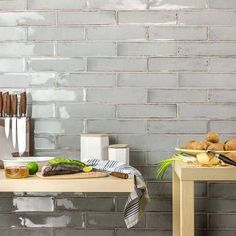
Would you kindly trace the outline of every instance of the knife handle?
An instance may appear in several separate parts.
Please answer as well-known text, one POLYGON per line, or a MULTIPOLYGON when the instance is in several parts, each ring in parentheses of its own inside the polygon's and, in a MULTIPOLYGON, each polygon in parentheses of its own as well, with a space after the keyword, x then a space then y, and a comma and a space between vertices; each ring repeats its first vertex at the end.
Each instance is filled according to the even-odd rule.
POLYGON ((13 117, 17 116, 17 95, 15 94, 16 95, 11 95, 12 99, 11 97, 11 101, 12 107, 11 105, 12 109, 12 116, 15 116, 13 117))
POLYGON ((10 116, 11 110, 11 98, 9 93, 7 93, 6 98, 6 113, 9 117, 10 116))
POLYGON ((7 96, 8 92, 6 92, 2 94, 3 107, 2 110, 2 116, 5 116, 6 114, 7 100, 7 96))
POLYGON ((3 111, 2 113, 3 107, 3 103, 2 99, 3 101, 2 96, 2 92, 0 92, 0 117, 4 116, 3 115, 3 111))
POLYGON ((26 92, 24 92, 20 94, 21 102, 20 100, 21 108, 21 116, 26 116, 26 105, 27 103, 26 92))
POLYGON ((119 172, 111 172, 110 175, 111 175, 118 178, 124 179, 128 179, 129 175, 128 177, 128 174, 119 172))
POLYGON ((10 116, 13 117, 13 96, 15 95, 11 94, 10 95, 10 116))

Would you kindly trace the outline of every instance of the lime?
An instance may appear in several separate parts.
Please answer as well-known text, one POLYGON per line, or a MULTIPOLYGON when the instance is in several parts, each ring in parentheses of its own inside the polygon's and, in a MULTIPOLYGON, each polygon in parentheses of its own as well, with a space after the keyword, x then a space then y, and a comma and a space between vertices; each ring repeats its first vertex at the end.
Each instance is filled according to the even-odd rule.
POLYGON ((83 172, 91 172, 93 169, 93 167, 91 166, 87 166, 83 168, 83 172))
POLYGON ((29 170, 29 174, 32 175, 36 174, 36 172, 37 172, 39 168, 37 163, 35 162, 29 162, 27 165, 27 166, 29 170))

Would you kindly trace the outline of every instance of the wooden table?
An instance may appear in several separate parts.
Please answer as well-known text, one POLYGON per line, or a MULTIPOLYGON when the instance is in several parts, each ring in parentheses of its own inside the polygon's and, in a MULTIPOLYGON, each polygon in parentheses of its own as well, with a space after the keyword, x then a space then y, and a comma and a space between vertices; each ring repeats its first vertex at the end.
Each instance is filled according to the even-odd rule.
POLYGON ((0 192, 132 192, 134 189, 134 178, 131 174, 128 179, 122 179, 115 177, 111 176, 102 178, 80 179, 42 179, 36 176, 20 179, 10 179, 5 177, 4 170, 0 170, 0 192))
POLYGON ((236 168, 228 166, 226 167, 201 167, 193 164, 189 164, 179 161, 175 161, 173 168, 172 178, 173 192, 173 236, 194 236, 194 181, 236 181, 236 168))

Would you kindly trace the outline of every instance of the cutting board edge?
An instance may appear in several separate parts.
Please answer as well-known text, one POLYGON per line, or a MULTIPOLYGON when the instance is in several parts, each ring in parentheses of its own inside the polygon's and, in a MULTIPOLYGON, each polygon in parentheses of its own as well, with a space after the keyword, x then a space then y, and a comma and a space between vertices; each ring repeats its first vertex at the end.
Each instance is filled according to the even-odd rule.
POLYGON ((109 175, 108 173, 102 172, 92 172, 92 173, 96 173, 92 175, 91 176, 91 172, 90 172, 86 173, 85 172, 81 173, 72 174, 58 175, 44 177, 41 172, 37 172, 36 175, 38 177, 42 179, 48 180, 51 179, 82 179, 97 178, 101 178, 108 177, 109 175))

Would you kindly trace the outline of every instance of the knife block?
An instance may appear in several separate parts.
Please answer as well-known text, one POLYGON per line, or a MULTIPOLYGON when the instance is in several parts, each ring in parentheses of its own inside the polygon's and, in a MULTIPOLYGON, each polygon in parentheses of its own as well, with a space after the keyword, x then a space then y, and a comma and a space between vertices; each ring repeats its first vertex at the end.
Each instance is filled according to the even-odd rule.
MULTIPOLYGON (((0 120, 0 160, 12 158, 17 157, 19 157, 18 147, 18 143, 16 141, 16 145, 15 149, 13 146, 12 139, 12 132, 11 121, 10 124, 9 137, 7 138, 5 134, 5 118, 1 117, 0 120)), ((27 117, 26 122, 26 149, 22 156, 32 156, 32 131, 31 127, 32 121, 30 117, 27 117)))

